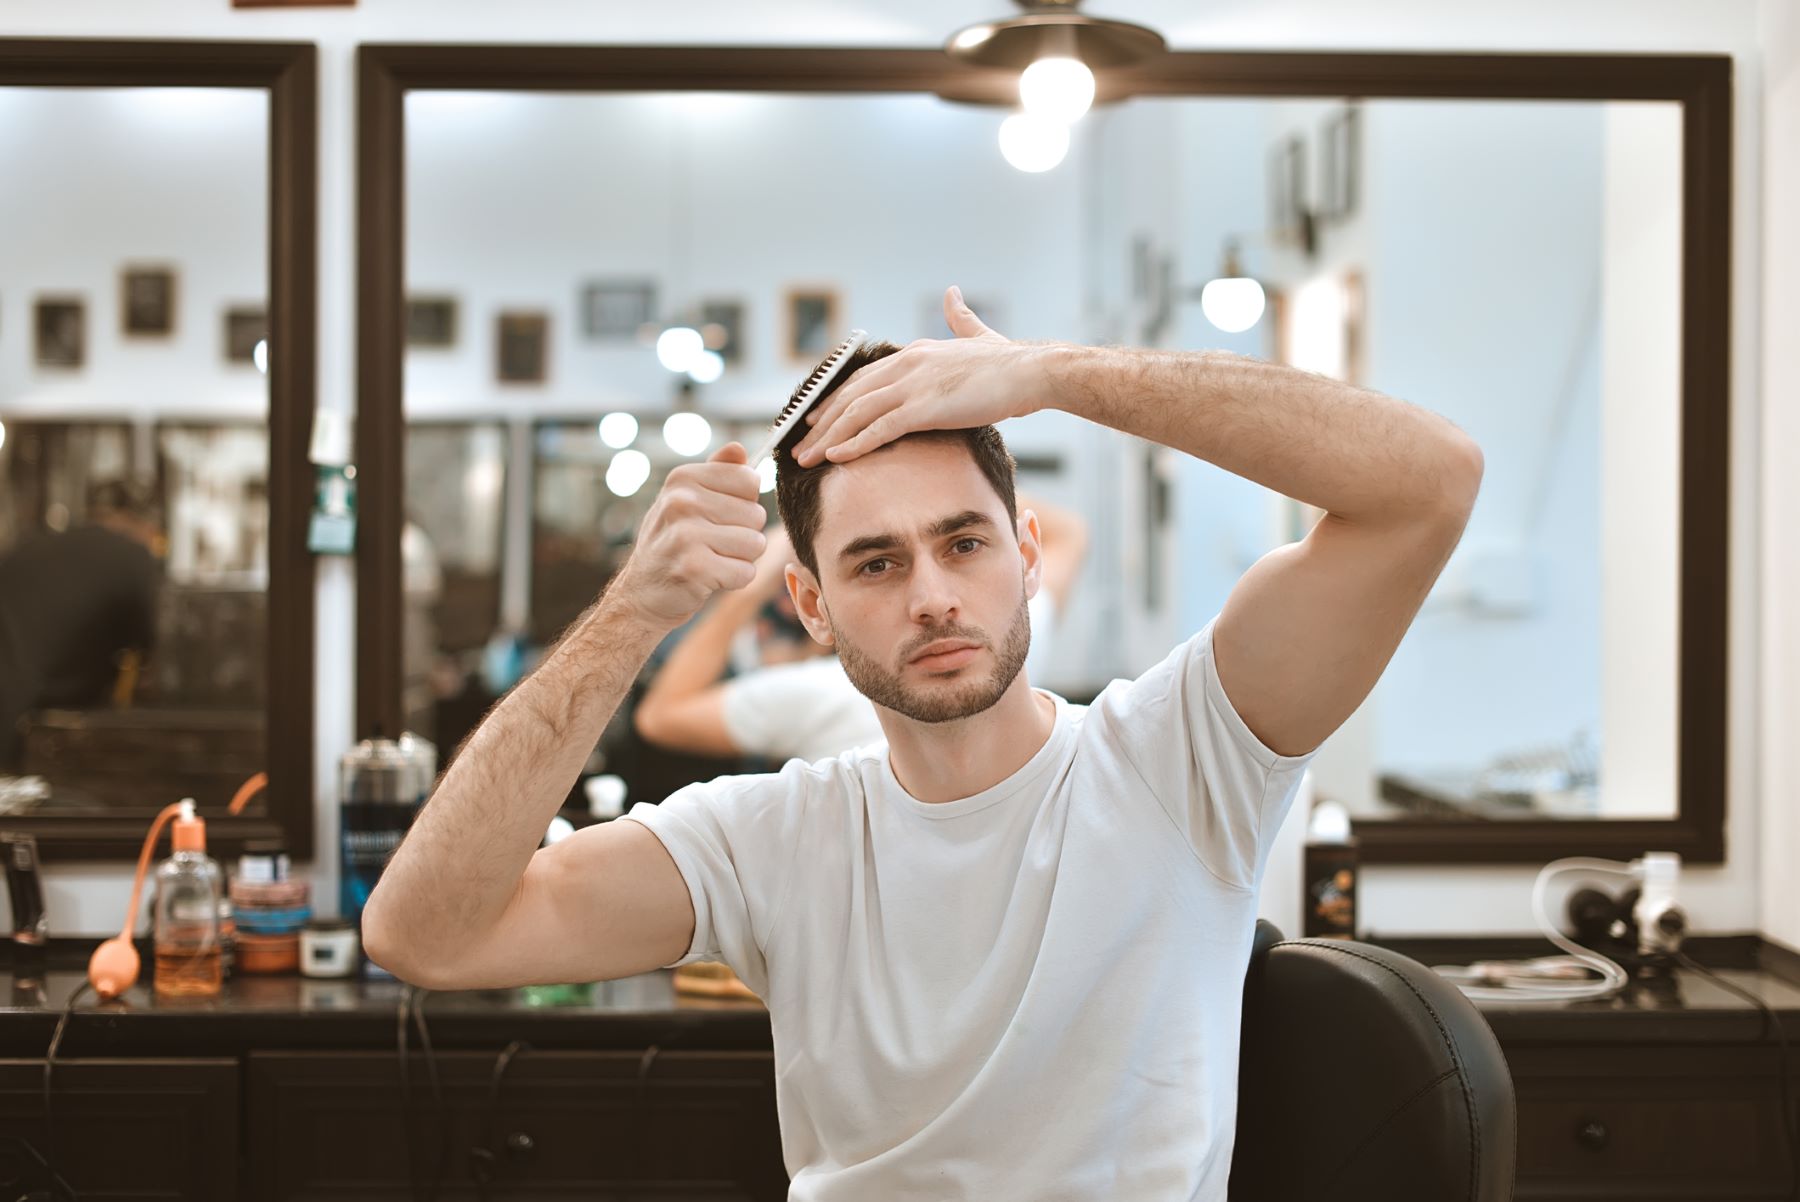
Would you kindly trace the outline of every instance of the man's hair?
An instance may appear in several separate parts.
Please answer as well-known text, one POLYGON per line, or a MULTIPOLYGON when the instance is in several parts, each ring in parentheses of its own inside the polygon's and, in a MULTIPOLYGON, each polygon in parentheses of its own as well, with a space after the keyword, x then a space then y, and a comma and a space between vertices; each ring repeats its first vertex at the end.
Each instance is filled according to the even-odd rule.
MULTIPOLYGON (((776 454, 778 509, 799 561, 819 578, 815 541, 818 532, 820 487, 825 475, 841 465, 825 459, 809 469, 800 467, 792 459, 792 449, 814 428, 802 420, 785 436, 776 454)), ((912 440, 946 441, 964 446, 1003 502, 1009 518, 1016 525, 1015 462, 994 425, 976 427, 912 432, 886 445, 895 445, 912 440)), ((814 405, 815 410, 824 408, 826 398, 859 369, 897 352, 902 348, 888 341, 870 341, 857 348, 814 405)))

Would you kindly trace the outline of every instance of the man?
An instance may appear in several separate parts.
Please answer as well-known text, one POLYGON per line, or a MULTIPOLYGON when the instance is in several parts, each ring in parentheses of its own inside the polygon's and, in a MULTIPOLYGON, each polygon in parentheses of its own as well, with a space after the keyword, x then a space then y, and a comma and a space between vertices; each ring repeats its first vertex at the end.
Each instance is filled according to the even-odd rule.
POLYGON ((1460 536, 1482 476, 1479 449, 1444 419, 1406 404, 1283 367, 1227 355, 1011 342, 985 327, 951 288, 944 303, 954 338, 872 348, 779 461, 778 501, 798 559, 785 574, 800 617, 877 707, 887 742, 775 773, 700 783, 533 854, 544 826, 649 648, 719 590, 747 586, 764 542, 754 474, 735 445, 671 475, 615 584, 469 740, 380 882, 364 920, 369 955, 399 975, 438 989, 608 978, 721 957, 767 1002, 772 1023, 784 1154, 794 1199, 1224 1199, 1234 1134, 1241 993, 1265 858, 1309 756, 1369 693, 1460 536), (1304 540, 1265 555, 1238 583, 1221 614, 1134 681, 1115 681, 1087 708, 1031 688, 1020 671, 1042 565, 1035 519, 1014 517, 1010 461, 991 423, 1051 406, 1184 451, 1327 511, 1304 540))
POLYGON ((88 521, 65 531, 43 530, 30 533, 0 555, 0 772, 17 767, 21 718, 46 707, 91 708, 111 703, 122 672, 128 677, 153 641, 163 538, 149 503, 121 483, 96 486, 87 506, 88 521))
MULTIPOLYGON (((820 759, 884 738, 876 708, 846 675, 830 644, 805 639, 812 652, 799 661, 766 665, 721 681, 736 637, 777 593, 786 598, 785 571, 794 551, 784 529, 770 531, 752 583, 744 590, 722 591, 682 637, 631 714, 640 736, 664 749, 708 756, 757 755, 779 763, 789 758, 820 759)), ((1072 511, 1021 496, 1018 501, 1040 521, 1042 562, 1041 587, 1029 602, 1030 648, 1023 670, 1028 679, 1041 679, 1051 643, 1049 636, 1075 582, 1087 544, 1086 523, 1072 511)))

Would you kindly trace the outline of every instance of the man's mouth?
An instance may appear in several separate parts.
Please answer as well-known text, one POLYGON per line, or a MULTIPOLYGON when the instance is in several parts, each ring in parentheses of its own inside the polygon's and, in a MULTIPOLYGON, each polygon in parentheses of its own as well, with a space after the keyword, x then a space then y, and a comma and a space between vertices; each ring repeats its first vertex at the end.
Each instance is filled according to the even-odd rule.
POLYGON ((966 640, 941 640, 928 645, 909 661, 927 669, 940 670, 960 666, 970 660, 981 649, 980 645, 966 640))

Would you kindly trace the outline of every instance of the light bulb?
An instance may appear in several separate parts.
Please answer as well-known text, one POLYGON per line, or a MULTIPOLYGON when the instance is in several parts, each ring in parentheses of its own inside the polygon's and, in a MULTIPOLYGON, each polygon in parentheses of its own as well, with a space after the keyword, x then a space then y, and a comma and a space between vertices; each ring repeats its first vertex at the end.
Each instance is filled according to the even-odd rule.
POLYGON ((1018 113, 1005 118, 999 130, 1000 148, 1007 162, 1019 170, 1034 173, 1049 170, 1061 162, 1069 149, 1069 133, 1067 125, 1028 113, 1018 113))
POLYGON ((632 414, 624 412, 614 412, 603 416, 598 425, 598 434, 603 443, 610 448, 620 449, 630 446, 637 436, 639 427, 637 419, 632 414))
POLYGON ((777 468, 774 456, 767 456, 756 467, 759 483, 759 493, 766 493, 773 490, 776 486, 777 480, 777 468))
POLYGON ((1201 295, 1202 310, 1209 321, 1224 332, 1239 333, 1249 329, 1260 319, 1265 307, 1265 296, 1262 287, 1255 279, 1247 277, 1216 278, 1205 285, 1201 295))
POLYGON ((678 373, 687 372, 704 349, 703 338, 698 331, 688 327, 673 327, 664 331, 657 339, 656 350, 660 362, 669 371, 678 373))
POLYGON ((688 375, 697 383, 711 383, 720 378, 724 369, 724 359, 717 351, 704 350, 695 359, 688 369, 688 375))
POLYGON ((6 428, 4 422, 0 422, 0 448, 4 447, 6 436, 6 428))
POLYGON ((257 341, 253 349, 252 360, 258 372, 266 375, 268 368, 268 344, 266 339, 257 341))
POLYGON ((1089 110, 1095 94, 1095 81, 1091 70, 1078 59, 1064 56, 1047 56, 1032 63, 1020 76, 1019 89, 1021 104, 1027 113, 1066 125, 1071 124, 1089 110))
POLYGON ((647 455, 634 449, 626 449, 614 456, 607 468, 605 479, 608 489, 617 496, 628 497, 636 493, 648 478, 651 464, 647 455))
POLYGON ((668 417, 662 427, 663 438, 670 449, 679 455, 690 456, 701 454, 711 442, 711 430, 709 424, 701 414, 690 412, 677 412, 668 417))

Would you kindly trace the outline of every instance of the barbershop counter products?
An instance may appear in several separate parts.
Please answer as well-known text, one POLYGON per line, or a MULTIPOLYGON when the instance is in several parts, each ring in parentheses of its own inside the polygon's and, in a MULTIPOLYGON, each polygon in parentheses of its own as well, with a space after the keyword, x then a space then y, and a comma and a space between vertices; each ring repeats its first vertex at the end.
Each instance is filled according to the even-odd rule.
MULTIPOLYGON (((340 915, 360 928, 361 915, 385 865, 400 844, 431 789, 436 767, 436 749, 430 742, 408 732, 398 741, 379 738, 366 739, 348 752, 340 760, 340 915)), ((389 976, 371 962, 366 969, 370 976, 389 976)))
POLYGON ((219 865, 205 853, 205 822, 195 815, 193 801, 182 801, 180 813, 172 825, 173 853, 156 868, 153 928, 155 992, 169 996, 215 996, 220 992, 222 975, 220 913, 223 877, 219 865))
POLYGON ((1354 939, 1357 933, 1356 904, 1359 861, 1357 840, 1352 833, 1348 812, 1337 802, 1322 800, 1313 808, 1304 851, 1302 937, 1354 939))

